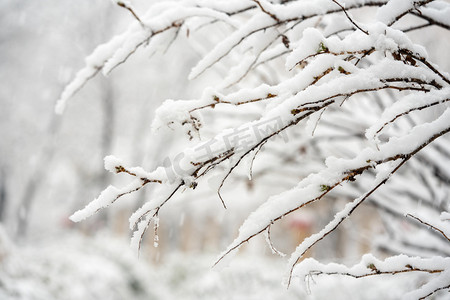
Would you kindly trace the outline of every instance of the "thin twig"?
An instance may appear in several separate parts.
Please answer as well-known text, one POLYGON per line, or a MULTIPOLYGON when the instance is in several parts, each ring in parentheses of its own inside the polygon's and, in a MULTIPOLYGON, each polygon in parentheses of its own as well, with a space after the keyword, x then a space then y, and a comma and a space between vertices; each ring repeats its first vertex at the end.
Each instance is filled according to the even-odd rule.
POLYGON ((446 102, 450 101, 450 98, 446 98, 448 99, 441 100, 431 103, 422 106, 411 108, 404 112, 398 114, 393 118, 387 122, 382 125, 376 132, 374 136, 374 137, 380 133, 387 125, 392 123, 397 119, 410 113, 411 112, 421 110, 438 105, 442 104, 446 102))
POLYGON ((261 4, 259 0, 251 0, 256 3, 263 12, 268 15, 277 22, 280 22, 280 19, 274 14, 266 10, 261 4))
POLYGON ((335 3, 340 7, 345 14, 349 21, 358 29, 367 35, 369 35, 368 31, 367 31, 363 29, 353 21, 353 20, 348 14, 346 10, 340 3, 335 0, 331 0, 335 3))
POLYGON ((356 278, 362 278, 371 276, 384 275, 394 275, 403 273, 414 272, 423 272, 431 274, 440 273, 444 271, 443 269, 431 270, 427 269, 413 268, 408 268, 408 269, 392 271, 387 271, 373 270, 376 272, 371 273, 367 273, 359 275, 357 275, 345 272, 324 272, 316 270, 312 270, 309 275, 317 276, 318 275, 342 275, 351 277, 356 278))
POLYGON ((145 27, 144 23, 141 20, 138 16, 134 11, 133 8, 126 3, 121 1, 117 1, 117 5, 124 8, 130 12, 136 20, 140 23, 142 27, 145 27))
POLYGON ((279 256, 283 257, 287 254, 285 254, 276 249, 273 244, 271 238, 271 226, 268 226, 267 231, 267 238, 266 240, 271 250, 274 254, 278 254, 279 256))
POLYGON ((432 229, 439 232, 440 233, 450 242, 450 240, 448 236, 440 229, 424 221, 419 218, 408 213, 406 216, 406 217, 410 217, 418 221, 423 224, 428 226, 432 229))

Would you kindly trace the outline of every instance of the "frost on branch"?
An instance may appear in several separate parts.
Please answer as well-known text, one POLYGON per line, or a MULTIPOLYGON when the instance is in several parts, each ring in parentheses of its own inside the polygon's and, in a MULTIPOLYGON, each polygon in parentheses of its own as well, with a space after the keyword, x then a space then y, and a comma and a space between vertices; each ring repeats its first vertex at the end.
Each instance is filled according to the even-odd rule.
POLYGON ((334 197, 347 201, 321 230, 307 238, 290 254, 287 271, 288 282, 306 274, 338 274, 360 278, 370 275, 427 272, 437 275, 407 297, 421 299, 449 287, 449 262, 443 256, 450 256, 448 215, 450 186, 450 143, 447 134, 450 130, 450 78, 442 57, 432 57, 426 44, 421 44, 408 33, 438 29, 448 34, 449 22, 444 13, 450 11, 450 3, 443 1, 352 0, 246 1, 210 1, 190 0, 153 5, 146 13, 137 13, 123 0, 116 3, 135 15, 135 19, 126 32, 98 47, 86 61, 86 65, 62 94, 57 108, 60 112, 71 96, 101 70, 106 76, 142 47, 153 53, 161 46, 170 46, 182 31, 195 46, 218 30, 217 23, 222 24, 227 36, 213 45, 192 69, 189 78, 194 79, 205 76, 214 69, 220 70, 224 80, 217 86, 205 88, 203 96, 190 100, 166 100, 157 111, 152 127, 156 130, 167 126, 175 130, 182 130, 193 142, 151 173, 139 167, 130 167, 113 157, 105 158, 105 169, 130 176, 132 181, 122 188, 110 186, 96 199, 70 218, 79 221, 110 205, 123 196, 135 193, 149 184, 158 184, 157 193, 131 216, 132 244, 138 249, 146 231, 153 222, 156 238, 160 211, 175 195, 211 181, 210 173, 214 173, 218 199, 225 209, 228 203, 220 193, 227 179, 238 174, 238 166, 245 165, 250 179, 258 187, 259 179, 279 176, 286 181, 293 178, 298 182, 294 187, 285 184, 283 192, 263 200, 261 204, 243 223, 236 238, 219 257, 218 262, 260 233, 265 234, 271 251, 280 254, 270 237, 270 227, 284 217, 317 202, 326 203, 334 197), (380 261, 365 255, 360 265, 350 268, 340 265, 324 266, 312 259, 301 262, 305 254, 334 231, 363 205, 370 206, 383 217, 386 234, 373 244, 386 252, 421 255, 417 257, 399 255, 380 261), (401 232, 398 225, 406 222, 415 229, 408 232, 401 232), (210 119, 231 116, 224 127, 210 119), (308 154, 300 159, 298 149, 308 154), (420 240, 413 238, 419 234, 427 237, 420 240), (260 165, 259 171, 253 172, 254 164, 260 165))

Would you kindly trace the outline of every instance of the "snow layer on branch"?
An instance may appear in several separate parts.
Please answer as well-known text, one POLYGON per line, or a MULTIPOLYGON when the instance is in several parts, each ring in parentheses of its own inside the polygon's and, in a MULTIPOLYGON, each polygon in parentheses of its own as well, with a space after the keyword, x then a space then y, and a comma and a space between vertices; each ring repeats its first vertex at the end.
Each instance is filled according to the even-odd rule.
POLYGON ((335 36, 326 39, 320 30, 313 28, 308 28, 304 30, 303 35, 290 55, 286 59, 286 68, 289 70, 301 61, 311 56, 319 55, 322 51, 340 54, 344 54, 354 52, 368 51, 372 48, 381 52, 386 51, 394 52, 400 48, 409 50, 425 58, 428 57, 425 48, 412 42, 406 34, 399 30, 393 29, 381 23, 367 25, 369 36, 359 31, 355 31, 344 38, 340 39, 335 36))
MULTIPOLYGON (((153 172, 146 172, 142 167, 126 167, 126 171, 128 173, 136 177, 132 182, 122 188, 118 188, 113 186, 108 186, 99 196, 99 197, 90 202, 87 206, 73 214, 70 218, 73 222, 78 222, 91 216, 100 210, 110 205, 124 195, 131 193, 140 189, 149 181, 157 181, 161 183, 166 183, 168 179, 165 168, 161 167, 156 168, 153 172)), ((125 171, 118 171, 116 167, 125 167, 118 159, 113 156, 107 156, 105 159, 105 168, 110 171, 115 173, 120 172, 125 172, 125 171)))
POLYGON ((187 101, 179 100, 177 101, 169 99, 164 101, 162 105, 155 111, 155 117, 151 125, 152 131, 156 131, 162 127, 167 126, 174 123, 178 124, 182 124, 186 121, 190 119, 189 111, 199 106, 210 104, 206 100, 194 101, 187 101))
POLYGON ((390 24, 394 22, 398 16, 399 16, 414 8, 415 3, 422 1, 408 0, 391 0, 379 9, 377 13, 377 19, 382 22, 386 24, 390 24))
POLYGON ((166 175, 163 167, 159 167, 152 172, 147 172, 141 167, 130 167, 125 164, 119 159, 113 155, 109 155, 104 158, 104 164, 105 170, 115 173, 125 172, 126 169, 126 172, 134 174, 134 176, 140 179, 157 180, 164 182, 167 180, 166 175), (122 167, 125 170, 121 170, 122 167))
MULTIPOLYGON (((324 14, 329 11, 336 10, 341 10, 336 4, 331 1, 323 0, 308 0, 306 1, 297 1, 289 2, 285 5, 273 5, 273 10, 276 11, 276 15, 279 19, 284 20, 296 20, 304 18, 305 19, 310 17, 324 14)), ((361 3, 363 0, 349 1, 351 3, 361 3)))
POLYGON ((447 257, 435 257, 431 258, 411 257, 405 255, 401 255, 390 257, 382 261, 377 259, 371 254, 367 254, 362 257, 361 262, 351 267, 340 264, 332 263, 324 265, 312 258, 308 258, 301 262, 296 266, 294 276, 305 280, 307 277, 322 274, 328 274, 343 275, 355 277, 361 277, 375 275, 380 273, 387 274, 401 272, 409 272, 412 270, 436 271, 438 275, 418 289, 408 292, 401 299, 421 299, 431 294, 440 289, 447 288, 450 281, 450 259, 447 257))
POLYGON ((233 13, 244 10, 255 5, 252 1, 232 0, 218 0, 214 1, 206 0, 190 0, 186 1, 182 1, 181 3, 175 1, 176 5, 182 5, 188 7, 203 7, 207 8, 228 14, 233 13))
MULTIPOLYGON (((234 27, 240 26, 225 13, 215 8, 208 8, 208 6, 216 7, 215 6, 231 8, 230 4, 225 4, 226 1, 222 1, 220 5, 202 5, 204 1, 187 1, 182 4, 175 2, 164 3, 152 6, 148 12, 142 18, 143 25, 138 22, 134 22, 124 33, 114 37, 108 42, 97 47, 91 55, 86 58, 85 67, 77 73, 71 83, 66 86, 57 103, 55 110, 58 114, 64 111, 67 101, 77 92, 92 78, 101 70, 106 75, 110 73, 113 69, 122 63, 141 46, 145 44, 153 36, 163 33, 167 30, 175 27, 186 19, 193 17, 206 17, 215 20, 220 20, 229 24, 234 27)), ((237 1, 233 1, 233 7, 243 7, 237 1)))
POLYGON ((116 173, 117 171, 116 167, 121 166, 123 166, 123 162, 119 159, 116 157, 112 155, 111 155, 104 157, 104 166, 105 170, 109 171, 113 173, 116 173))
POLYGON ((378 259, 371 254, 366 254, 361 258, 361 262, 351 267, 335 263, 323 264, 312 258, 307 258, 297 265, 294 271, 294 276, 301 278, 303 278, 317 271, 326 274, 348 274, 352 276, 362 276, 367 274, 376 273, 376 270, 383 272, 393 272, 403 270, 411 270, 411 267, 423 269, 437 270, 450 269, 450 258, 438 257, 424 259, 419 257, 411 257, 404 255, 393 256, 385 259, 384 261, 378 259))
MULTIPOLYGON (((241 90, 233 94, 226 96, 215 94, 210 91, 206 92, 201 100, 189 101, 166 101, 157 112, 157 118, 153 124, 154 128, 174 122, 182 124, 191 117, 188 111, 196 107, 219 103, 212 100, 215 96, 230 103, 235 103, 244 99, 263 98, 269 93, 274 94, 282 93, 287 90, 292 90, 292 86, 300 89, 309 85, 312 78, 331 66, 336 68, 339 64, 355 74, 343 75, 338 72, 333 80, 309 87, 299 92, 293 98, 288 95, 279 96, 269 100, 269 104, 266 111, 261 119, 249 122, 234 130, 235 132, 275 120, 280 121, 278 128, 272 128, 263 135, 244 146, 243 153, 251 149, 266 137, 287 126, 298 117, 292 114, 291 110, 303 105, 330 98, 340 93, 344 95, 360 90, 374 89, 381 88, 385 85, 380 79, 407 77, 419 77, 430 81, 436 78, 435 73, 403 64, 405 63, 384 59, 379 64, 363 69, 358 69, 347 62, 341 60, 337 62, 335 58, 328 54, 324 54, 315 60, 291 80, 274 87, 263 85, 253 90, 241 90)), ((186 150, 183 154, 183 164, 189 169, 189 164, 196 161, 196 150, 204 144, 212 143, 213 153, 225 153, 238 145, 228 138, 234 131, 225 130, 210 140, 186 150)), ((205 161, 215 156, 208 156, 200 161, 205 161)), ((181 178, 190 174, 181 174, 181 178)), ((361 160, 365 162, 369 158, 361 160)))
POLYGON ((446 212, 442 212, 440 216, 440 219, 443 221, 450 221, 450 213, 445 211, 446 212))
POLYGON ((242 44, 242 49, 243 53, 239 63, 230 69, 227 76, 218 88, 220 89, 220 86, 225 87, 229 86, 235 83, 240 81, 255 64, 257 61, 260 53, 264 53, 265 49, 272 45, 277 38, 280 34, 279 31, 271 28, 270 28, 262 32, 258 32, 254 34, 245 40, 242 44))
POLYGON ((157 10, 159 5, 152 6, 148 12, 141 18, 147 28, 151 29, 154 34, 169 27, 174 23, 180 22, 191 17, 207 17, 213 20, 219 20, 229 24, 234 27, 240 25, 230 18, 229 18, 227 14, 218 9, 209 8, 208 5, 197 5, 195 1, 187 1, 183 2, 174 2, 170 9, 166 7, 165 9, 158 9, 159 12, 156 16, 153 12, 154 6, 157 10))
MULTIPOLYGON (((252 1, 184 1, 180 2, 166 2, 153 5, 145 15, 141 16, 142 24, 134 22, 125 33, 114 38, 109 42, 98 47, 91 56, 87 59, 85 68, 79 71, 72 82, 67 86, 56 106, 57 112, 62 112, 68 99, 72 96, 91 78, 101 70, 107 74, 124 61, 140 47, 156 36, 164 35, 165 31, 180 26, 184 20, 194 17, 204 17, 222 21, 238 29, 229 37, 220 43, 191 70, 190 78, 195 77, 228 54, 232 49, 254 33, 267 29, 276 24, 275 20, 263 11, 255 15, 244 24, 240 24, 227 14, 255 6, 252 1)), ((308 18, 323 14, 329 11, 339 11, 339 7, 329 0, 296 2, 280 5, 264 3, 269 9, 276 9, 279 20, 308 18)), ((366 2, 362 0, 346 1, 347 7, 358 7, 366 2)), ((387 2, 379 0, 379 4, 387 2)), ((242 66, 242 70, 246 69, 242 66)))
POLYGON ((369 140, 373 139, 376 135, 377 131, 381 129, 384 125, 390 122, 399 116, 408 113, 409 111, 417 109, 417 108, 429 106, 436 103, 442 103, 448 99, 450 94, 450 88, 447 87, 440 90, 433 90, 427 93, 422 92, 411 94, 402 98, 402 99, 387 108, 383 113, 379 120, 369 128, 366 131, 366 136, 369 140))
POLYGON ((450 27, 450 3, 448 2, 438 1, 434 1, 429 4, 429 7, 424 7, 420 9, 422 15, 432 19, 449 27, 450 27))
POLYGON ((377 13, 377 19, 382 22, 386 24, 391 24, 395 22, 399 16, 402 16, 403 14, 416 8, 420 8, 420 14, 424 16, 432 19, 440 23, 444 24, 448 26, 450 25, 449 12, 450 14, 450 5, 448 2, 440 1, 412 0, 391 0, 386 4, 379 9, 377 13), (429 2, 426 7, 421 6, 426 3, 429 2))
MULTIPOLYGON (((418 92, 404 97, 387 108, 381 117, 365 133, 370 140, 378 130, 397 117, 417 108, 446 100, 450 91, 448 87, 436 92, 432 88, 446 83, 434 72, 425 68, 418 60, 412 67, 395 52, 402 48, 426 59, 427 54, 424 48, 415 44, 401 31, 390 28, 381 22, 365 25, 368 35, 356 30, 342 38, 334 37, 327 38, 317 29, 309 28, 304 31, 300 40, 295 42, 297 36, 290 32, 288 45, 276 43, 285 26, 271 27, 287 19, 308 18, 331 11, 339 12, 341 21, 345 19, 338 5, 328 0, 306 0, 282 5, 261 1, 263 8, 276 13, 272 16, 263 11, 252 1, 201 1, 167 2, 155 6, 142 18, 143 24, 135 22, 125 34, 98 48, 86 61, 86 66, 64 92, 57 109, 62 111, 66 101, 89 79, 102 70, 105 75, 123 62, 138 48, 151 42, 149 48, 167 43, 186 19, 200 16, 202 20, 222 20, 237 30, 220 43, 193 68, 189 78, 196 77, 226 56, 238 53, 240 58, 222 84, 226 86, 239 80, 255 65, 278 54, 294 49, 287 57, 285 65, 290 71, 302 60, 308 59, 306 66, 296 69, 289 78, 274 86, 261 85, 253 89, 242 89, 227 96, 207 89, 199 100, 187 101, 167 100, 156 112, 153 129, 173 124, 198 130, 200 117, 198 110, 219 105, 239 105, 258 101, 257 120, 220 131, 213 137, 179 153, 180 158, 174 165, 148 172, 139 167, 129 168, 113 156, 105 157, 105 169, 115 173, 124 172, 136 177, 130 184, 122 188, 110 186, 96 199, 69 218, 77 223, 113 203, 122 196, 137 191, 151 180, 158 180, 162 184, 152 198, 130 217, 130 227, 134 232, 131 241, 133 249, 139 249, 142 237, 153 220, 157 227, 159 209, 181 188, 194 187, 193 169, 214 166, 210 162, 219 163, 227 154, 225 172, 230 171, 245 155, 248 163, 260 144, 298 122, 304 116, 309 118, 307 128, 312 129, 320 117, 320 112, 331 104, 333 110, 341 100, 356 93, 375 91, 387 88, 406 89, 412 87, 417 90, 431 87, 432 92, 418 92), (260 135, 254 135, 248 143, 241 144, 242 139, 229 138, 239 132, 247 132, 261 124, 269 124, 260 135), (236 22, 226 13, 253 6, 253 17, 236 19, 246 23, 236 22), (360 65, 351 61, 350 54, 365 58, 360 65), (199 157, 201 148, 207 148, 211 152, 199 157), (275 119, 277 126, 269 126, 275 119)), ((417 126, 406 135, 392 138, 377 149, 367 147, 352 159, 327 158, 325 169, 302 180, 295 188, 271 197, 245 220, 237 237, 221 255, 228 255, 246 241, 263 232, 273 223, 291 212, 319 199, 336 186, 345 183, 351 170, 375 169, 376 177, 372 183, 360 185, 370 187, 361 197, 361 191, 352 191, 353 202, 347 204, 323 229, 304 240, 291 255, 289 265, 293 268, 305 252, 341 224, 366 197, 382 183, 387 180, 404 157, 417 150, 435 135, 450 127, 450 109, 446 110, 436 121, 417 126)), ((351 268, 336 264, 321 266, 314 260, 305 260, 295 271, 295 276, 305 276, 309 270, 333 273, 346 273, 355 276, 363 276, 375 271, 390 272, 410 269, 413 262, 415 268, 432 266, 436 263, 450 267, 449 260, 422 260, 401 256, 383 262, 366 255, 359 264, 351 268)), ((384 23, 392 22, 398 14, 411 9, 414 1, 402 1, 392 0, 380 10, 390 11, 381 18, 384 23)), ((449 281, 450 275, 445 271, 410 296, 426 295, 449 281)), ((424 14, 445 22, 443 12, 448 12, 448 6, 439 10, 431 6, 423 9, 424 14)), ((357 6, 365 1, 345 1, 346 7, 357 6)), ((223 183, 210 181, 214 191, 223 183)), ((441 223, 422 218, 429 223, 446 227, 441 223)), ((401 210, 391 204, 393 212, 401 214, 401 210)), ((431 241, 430 245, 440 251, 440 245, 431 241)), ((449 235, 447 227, 444 232, 449 235)), ((428 196, 418 193, 422 197, 428 196)))
POLYGON ((362 257, 361 262, 351 267, 340 264, 333 263, 327 264, 323 264, 312 258, 308 258, 298 264, 294 271, 294 276, 305 280, 307 277, 321 274, 340 275, 344 275, 354 277, 360 277, 376 275, 380 273, 387 274, 401 272, 409 272, 413 270, 436 271, 438 275, 418 289, 405 294, 401 299, 421 299, 433 293, 437 290, 448 287, 450 280, 450 259, 447 257, 435 257, 426 259, 419 257, 410 257, 405 255, 401 255, 390 257, 382 261, 377 259, 371 254, 367 254, 362 257))
MULTIPOLYGON (((91 202, 84 208, 75 212, 75 213, 68 218, 74 222, 79 222, 89 217, 94 214, 101 209, 106 207, 113 203, 117 197, 122 191, 113 186, 109 185, 98 197, 91 202)), ((137 188, 141 183, 137 181, 135 181, 127 187, 122 190, 127 192, 128 188, 134 189, 137 188)))
POLYGON ((448 268, 448 264, 445 264, 446 270, 442 272, 435 278, 431 280, 427 283, 423 285, 420 289, 410 292, 406 294, 402 297, 403 300, 416 299, 423 299, 434 293, 436 291, 440 289, 448 289, 450 280, 450 269, 448 268))
POLYGON ((399 165, 397 163, 393 166, 389 166, 377 167, 377 174, 375 179, 370 188, 362 195, 358 198, 349 203, 346 204, 344 208, 335 215, 332 221, 331 221, 317 233, 310 236, 304 239, 303 241, 295 250, 291 255, 288 264, 292 269, 298 261, 305 253, 309 249, 316 243, 323 238, 329 233, 333 231, 342 221, 349 217, 349 216, 354 209, 359 206, 361 202, 365 200, 369 193, 387 179, 391 175, 393 170, 399 165))
POLYGON ((286 61, 286 69, 290 70, 300 61, 304 59, 308 56, 314 54, 318 52, 320 42, 325 39, 321 32, 314 28, 308 28, 302 32, 303 34, 302 38, 295 47, 291 54, 287 56, 286 61))
MULTIPOLYGON (((342 12, 341 8, 332 1, 326 0, 303 0, 301 1, 294 1, 288 2, 284 4, 272 4, 268 7, 270 11, 276 12, 275 16, 281 20, 298 20, 311 18, 317 16, 323 15, 330 12, 342 12)), ((368 2, 381 5, 387 3, 389 0, 345 0, 345 6, 347 9, 358 8, 364 5, 368 2)))
MULTIPOLYGON (((233 49, 247 38, 252 35, 263 30, 266 30, 277 24, 277 21, 262 10, 259 14, 254 14, 251 19, 237 27, 238 29, 227 38, 215 46, 191 71, 189 78, 192 79, 197 77, 214 64, 219 61, 233 49)), ((261 3, 263 7, 267 7, 268 11, 273 11, 277 13, 273 15, 279 20, 295 20, 306 19, 325 14, 330 11, 340 11, 340 7, 331 1, 325 0, 314 0, 312 1, 298 1, 292 2, 282 5, 276 4, 272 4, 268 2, 261 3)), ((352 1, 347 1, 346 5, 357 7, 365 3, 363 0, 356 0, 352 1)), ((309 43, 305 43, 301 46, 307 46, 309 43)), ((384 3, 387 1, 379 1, 379 3, 384 3)))
MULTIPOLYGON (((427 71, 421 68, 417 68, 410 66, 406 66, 404 63, 385 58, 377 64, 371 66, 366 69, 360 69, 356 72, 352 74, 339 76, 328 82, 318 85, 314 85, 309 87, 290 98, 274 109, 274 113, 278 113, 280 115, 284 115, 279 110, 284 110, 288 107, 295 108, 299 105, 307 103, 312 103, 338 95, 348 95, 360 90, 372 89, 373 90, 382 88, 387 85, 382 82, 384 79, 410 77, 411 78, 420 78, 424 80, 430 80, 437 79, 436 75, 430 71, 427 71)), ((325 71, 328 65, 324 65, 317 69, 325 71)))
POLYGON ((135 23, 130 28, 127 38, 121 45, 114 53, 104 64, 102 70, 103 75, 107 75, 117 66, 126 60, 129 56, 132 53, 149 38, 151 34, 149 30, 144 30, 139 24, 135 23))
POLYGON ((55 109, 56 113, 61 114, 64 110, 68 99, 72 97, 75 93, 83 87, 86 82, 97 74, 106 62, 117 50, 126 39, 127 37, 127 33, 116 36, 108 42, 97 47, 92 54, 85 59, 86 66, 82 70, 78 71, 71 83, 66 86, 57 103, 55 109))
POLYGON ((233 26, 237 26, 238 25, 225 14, 208 8, 182 5, 176 5, 171 9, 163 10, 160 15, 155 16, 150 12, 150 18, 147 14, 141 19, 145 25, 145 28, 136 23, 131 25, 128 31, 127 38, 121 46, 106 63, 103 70, 103 74, 107 74, 118 65, 123 62, 138 48, 151 38, 175 26, 177 23, 182 21, 191 17, 208 17, 214 20, 220 20, 229 23, 233 26))
POLYGON ((244 40, 244 38, 252 34, 252 33, 260 31, 276 22, 266 14, 262 14, 253 16, 246 24, 240 26, 238 30, 234 32, 227 38, 221 42, 202 59, 198 62, 196 66, 192 69, 189 75, 189 79, 193 79, 201 74, 210 67, 216 62, 220 60, 230 52, 233 48, 244 40))
MULTIPOLYGON (((380 79, 388 78, 416 77, 431 81, 437 77, 433 72, 410 66, 406 66, 403 62, 395 61, 386 58, 377 64, 364 69, 358 69, 352 66, 348 62, 337 60, 329 54, 324 54, 316 59, 297 76, 292 79, 275 87, 261 86, 254 90, 243 90, 231 95, 227 96, 229 103, 257 95, 262 98, 270 93, 277 94, 283 93, 288 85, 299 86, 298 78, 306 78, 301 86, 308 87, 308 80, 318 75, 317 73, 332 66, 336 68, 340 64, 353 73, 348 75, 337 74, 333 79, 322 84, 309 87, 299 92, 293 97, 287 97, 278 105, 269 105, 267 110, 263 117, 259 120, 248 123, 234 130, 243 129, 278 118, 282 122, 278 128, 271 128, 262 136, 244 147, 243 152, 247 151, 261 142, 263 138, 267 137, 288 125, 297 117, 290 112, 299 106, 335 96, 337 92, 345 95, 360 90, 381 88, 385 85, 380 79)), ((242 227, 238 238, 231 247, 249 238, 254 234, 262 230, 276 218, 321 195, 320 185, 334 185, 349 167, 364 167, 367 160, 381 159, 390 155, 399 154, 397 146, 387 147, 396 143, 390 142, 383 146, 383 150, 376 154, 370 149, 364 152, 355 160, 337 164, 337 160, 327 160, 329 169, 307 178, 296 188, 270 200, 253 213, 242 227), (291 197, 301 194, 304 198, 291 197)), ((153 127, 158 127, 175 121, 182 124, 190 118, 189 110, 204 105, 210 105, 215 96, 221 99, 223 95, 214 95, 211 91, 207 91, 201 100, 184 102, 180 101, 176 102, 169 100, 159 109, 153 127)), ((85 210, 85 214, 77 213, 73 218, 78 220, 115 201, 118 195, 125 192, 131 192, 130 188, 123 190, 113 190, 109 188, 106 193, 97 199, 85 210)), ((237 147, 235 142, 223 143, 232 130, 226 130, 219 134, 213 139, 204 143, 218 141, 215 145, 215 150, 222 149, 223 153, 237 147)), ((398 43, 411 49, 413 46, 408 39, 401 35, 396 36, 397 32, 392 30, 393 44, 381 42, 379 38, 375 41, 378 46, 395 48, 398 43)), ((195 147, 184 151, 184 156, 180 163, 186 171, 192 166, 191 162, 197 161, 195 155, 195 147)), ((161 198, 160 201, 153 201, 133 216, 135 220, 139 219, 143 214, 163 203, 165 199, 161 198)), ((340 51, 340 40, 330 38, 325 41, 330 48, 340 51)), ((414 136, 411 140, 410 147, 415 147, 421 139, 414 136)), ((188 180, 189 173, 178 174, 178 180, 188 180)), ((377 25, 373 30, 382 32, 385 27, 377 25)), ((316 31, 310 30, 311 35, 323 38, 316 31)), ((135 171, 140 174, 150 175, 139 170, 135 171)), ((349 42, 358 35, 348 37, 349 42)), ((407 148, 404 153, 408 153, 412 148, 407 148)), ((400 146, 409 144, 399 142, 400 146)), ((212 158, 207 156, 203 161, 212 158)), ((417 133, 421 128, 415 128, 417 133)), ((309 38, 307 33, 304 38, 309 38)))
MULTIPOLYGON (((434 135, 450 128, 450 109, 447 109, 438 119, 432 122, 419 125, 412 129, 410 133, 401 137, 393 137, 386 143, 381 146, 379 151, 369 147, 362 151, 353 159, 346 159, 328 158, 326 161, 327 168, 318 173, 310 175, 304 179, 293 189, 271 197, 247 218, 239 230, 238 236, 220 256, 232 251, 240 245, 265 229, 276 220, 292 211, 297 209, 310 201, 319 197, 325 193, 320 186, 333 186, 339 183, 345 175, 347 170, 360 168, 371 166, 373 161, 382 161, 389 157, 393 157, 399 154, 407 154, 414 151, 423 144, 427 143, 434 135)), ((382 175, 379 180, 384 180, 382 175)), ((347 212, 343 212, 343 217, 347 212)))

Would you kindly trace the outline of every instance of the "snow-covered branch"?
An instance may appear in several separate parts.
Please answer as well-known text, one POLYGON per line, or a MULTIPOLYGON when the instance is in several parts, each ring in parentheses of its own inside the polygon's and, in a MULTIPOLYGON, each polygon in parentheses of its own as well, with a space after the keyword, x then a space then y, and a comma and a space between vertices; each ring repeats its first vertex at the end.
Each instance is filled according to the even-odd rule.
MULTIPOLYGON (((447 134, 450 130, 450 77, 443 64, 433 61, 425 45, 415 42, 406 32, 428 29, 433 25, 449 30, 449 20, 443 16, 450 10, 450 4, 444 1, 362 0, 318 0, 286 1, 248 0, 216 1, 188 0, 153 5, 146 14, 137 14, 126 2, 116 2, 131 12, 136 19, 126 32, 101 45, 86 60, 86 66, 65 89, 58 103, 57 110, 62 111, 67 101, 93 77, 101 71, 106 75, 123 63, 140 48, 149 48, 153 53, 160 45, 170 45, 180 32, 185 32, 190 43, 201 43, 204 37, 214 33, 216 23, 223 23, 227 36, 216 43, 191 70, 189 77, 194 80, 221 66, 223 81, 212 87, 205 88, 203 95, 192 100, 166 100, 157 110, 152 126, 156 130, 166 126, 182 129, 192 142, 167 163, 148 173, 139 167, 128 167, 114 157, 105 158, 105 168, 114 173, 124 173, 132 178, 131 184, 121 188, 110 186, 96 199, 70 218, 77 222, 110 205, 123 196, 132 194, 153 183, 159 185, 158 193, 131 216, 130 227, 135 230, 132 241, 138 249, 147 229, 153 221, 156 231, 159 225, 159 212, 173 197, 185 189, 194 189, 205 182, 210 173, 218 174, 220 179, 215 187, 222 206, 227 208, 227 201, 220 195, 227 179, 238 174, 238 167, 249 161, 249 178, 256 182, 258 178, 287 170, 292 162, 297 185, 267 199, 244 221, 236 238, 221 255, 218 261, 261 233, 266 233, 269 245, 274 253, 278 253, 270 237, 270 227, 289 214, 317 202, 326 202, 332 194, 349 202, 320 230, 303 241, 291 254, 288 264, 289 284, 293 276, 338 274, 360 278, 374 275, 422 272, 440 274, 410 296, 420 299, 450 286, 447 258, 426 259, 395 256, 382 262, 366 255, 360 265, 350 268, 340 265, 324 266, 314 260, 301 261, 306 252, 333 232, 364 203, 372 204, 383 216, 402 222, 409 212, 407 222, 418 221, 432 228, 434 238, 441 233, 445 239, 425 249, 446 254, 441 242, 449 242, 446 226, 409 211, 413 204, 424 198, 424 215, 439 216, 448 205, 448 189, 450 174, 445 167, 450 161, 450 144, 447 134), (209 121, 205 116, 225 117, 228 110, 237 118, 230 119, 226 126, 209 121), (362 7, 374 17, 365 22, 357 18, 362 7), (299 159, 299 149, 311 149, 315 155, 299 159), (253 174, 253 164, 262 164, 258 174, 253 174), (408 182, 415 182, 419 188, 410 192, 408 182), (311 160, 319 163, 313 169, 305 168, 311 160), (270 157, 259 163, 257 156, 270 157), (291 143, 297 148, 290 153, 291 143), (414 21, 404 20, 409 15, 414 21)), ((385 225, 391 236, 404 246, 408 241, 399 237, 397 230, 385 225)))
POLYGON ((356 278, 360 278, 372 276, 394 275, 405 273, 419 273, 438 274, 420 288, 416 290, 411 291, 404 295, 402 299, 424 299, 429 296, 440 290, 449 288, 450 264, 450 259, 447 257, 434 257, 429 259, 425 259, 417 257, 409 257, 405 255, 393 256, 382 261, 369 254, 362 257, 361 262, 351 267, 347 267, 341 264, 332 263, 325 265, 311 258, 307 258, 298 265, 296 269, 295 275, 305 280, 313 276, 326 275, 335 275, 348 276, 356 278))

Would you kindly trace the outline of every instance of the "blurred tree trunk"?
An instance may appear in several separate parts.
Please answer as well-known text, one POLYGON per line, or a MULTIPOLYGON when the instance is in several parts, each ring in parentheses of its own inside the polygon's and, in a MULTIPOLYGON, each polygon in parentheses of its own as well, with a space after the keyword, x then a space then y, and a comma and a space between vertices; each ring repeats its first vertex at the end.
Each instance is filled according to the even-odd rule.
POLYGON ((0 169, 0 223, 4 223, 5 213, 5 211, 7 207, 7 190, 6 181, 5 177, 7 173, 6 173, 4 169, 2 169, 4 168, 0 169))
MULTIPOLYGON (((114 101, 115 99, 113 86, 111 81, 104 79, 101 84, 102 90, 101 102, 102 108, 102 116, 101 141, 101 156, 104 157, 111 154, 113 149, 113 140, 115 132, 114 128, 115 124, 115 116, 114 101)), ((99 186, 103 188, 103 187, 107 186, 109 179, 109 173, 102 170, 98 175, 97 181, 99 186)), ((101 218, 102 223, 107 224, 109 217, 108 213, 103 213, 101 218)))
POLYGON ((55 153, 54 138, 61 126, 61 118, 57 115, 52 113, 46 136, 46 138, 42 143, 41 148, 37 155, 36 164, 31 172, 28 180, 25 184, 24 191, 20 199, 18 208, 17 209, 17 220, 16 235, 17 240, 24 240, 27 235, 30 211, 37 192, 42 183, 45 182, 48 174, 48 166, 50 165, 55 153))

